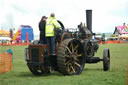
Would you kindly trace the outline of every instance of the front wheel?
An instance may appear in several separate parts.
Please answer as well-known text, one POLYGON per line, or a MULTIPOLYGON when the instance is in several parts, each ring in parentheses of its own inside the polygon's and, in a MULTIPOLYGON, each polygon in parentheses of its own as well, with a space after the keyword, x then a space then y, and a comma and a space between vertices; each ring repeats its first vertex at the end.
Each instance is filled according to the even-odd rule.
POLYGON ((103 52, 103 63, 104 71, 108 71, 110 68, 110 53, 109 48, 105 48, 103 52))

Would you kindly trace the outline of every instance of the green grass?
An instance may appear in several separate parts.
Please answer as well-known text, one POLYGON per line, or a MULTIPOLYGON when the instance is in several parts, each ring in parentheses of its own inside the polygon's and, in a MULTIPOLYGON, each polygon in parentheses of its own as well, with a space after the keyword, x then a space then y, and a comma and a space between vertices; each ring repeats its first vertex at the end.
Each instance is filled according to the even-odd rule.
MULTIPOLYGON (((28 69, 26 65, 26 63, 24 59, 24 50, 25 46, 12 46, 10 47, 13 51, 14 53, 13 67, 12 71, 2 74, 0 74, 0 85, 127 85, 127 77, 128 53, 128 44, 106 44, 104 45, 100 45, 100 47, 96 55, 94 56, 100 56, 102 59, 103 53, 103 48, 109 48, 111 53, 111 67, 110 71, 104 72, 103 69, 103 64, 104 63, 100 62, 96 64, 87 64, 86 63, 85 68, 81 75, 67 76, 65 76, 57 72, 54 72, 54 71, 49 75, 36 76, 32 75, 32 74, 28 69)), ((9 47, 5 46, 1 47, 0 48, 0 52, 5 52, 9 47)))

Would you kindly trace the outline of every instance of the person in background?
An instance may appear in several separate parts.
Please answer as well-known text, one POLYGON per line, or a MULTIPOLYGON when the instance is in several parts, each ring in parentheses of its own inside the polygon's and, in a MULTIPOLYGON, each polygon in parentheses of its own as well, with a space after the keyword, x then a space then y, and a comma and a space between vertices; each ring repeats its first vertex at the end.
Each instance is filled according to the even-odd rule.
POLYGON ((11 27, 10 32, 10 38, 13 39, 13 31, 11 27))
POLYGON ((122 31, 125 32, 127 32, 127 28, 126 23, 123 23, 123 27, 122 31))
POLYGON ((128 23, 127 25, 127 33, 128 31, 128 23))
POLYGON ((123 24, 124 28, 126 25, 124 22, 123 24))
POLYGON ((46 23, 45 31, 45 35, 47 39, 48 45, 49 43, 50 55, 53 55, 54 57, 55 53, 55 34, 54 29, 59 29, 60 27, 60 25, 57 21, 55 17, 55 14, 53 13, 52 12, 46 23))
POLYGON ((47 17, 46 16, 42 16, 41 21, 40 19, 39 25, 40 37, 40 43, 43 44, 47 44, 47 41, 45 35, 45 29, 47 17))
POLYGON ((11 42, 12 45, 13 39, 14 35, 13 37, 13 31, 15 31, 15 28, 12 29, 11 27, 9 31, 10 32, 10 36, 11 40, 8 42, 11 42))

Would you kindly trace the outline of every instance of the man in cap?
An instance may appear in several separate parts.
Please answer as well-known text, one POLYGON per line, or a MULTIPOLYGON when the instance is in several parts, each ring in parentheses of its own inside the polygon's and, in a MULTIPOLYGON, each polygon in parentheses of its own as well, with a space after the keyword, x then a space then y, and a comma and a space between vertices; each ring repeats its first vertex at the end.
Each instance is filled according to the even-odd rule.
POLYGON ((46 23, 45 31, 45 35, 47 39, 48 45, 49 43, 50 55, 55 55, 55 34, 54 29, 59 29, 60 27, 60 25, 57 21, 55 17, 55 14, 53 13, 52 12, 46 23))

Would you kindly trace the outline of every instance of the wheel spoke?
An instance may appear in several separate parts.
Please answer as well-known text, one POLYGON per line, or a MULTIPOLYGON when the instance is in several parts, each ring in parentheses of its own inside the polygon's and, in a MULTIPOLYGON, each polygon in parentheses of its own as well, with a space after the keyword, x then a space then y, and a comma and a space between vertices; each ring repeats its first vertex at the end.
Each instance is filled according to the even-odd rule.
POLYGON ((66 45, 66 48, 71 55, 72 53, 68 47, 66 45))
POLYGON ((83 55, 81 54, 76 55, 79 57, 83 55))
POLYGON ((76 47, 75 45, 74 51, 77 50, 78 46, 79 47, 78 43, 76 47))
POLYGON ((67 61, 66 64, 67 65, 71 62, 69 61, 67 61))
POLYGON ((74 70, 73 66, 71 66, 73 72, 75 73, 75 68, 74 70))
POLYGON ((72 68, 72 64, 70 62, 68 66, 69 66, 69 71, 72 72, 73 71, 72 68))
POLYGON ((70 56, 66 54, 65 53, 65 57, 71 58, 70 57, 70 56))
POLYGON ((76 50, 75 52, 77 55, 78 51, 78 50, 76 50))
POLYGON ((75 61, 79 62, 78 56, 77 58, 76 56, 75 61))
POLYGON ((75 52, 77 57, 81 57, 82 55, 82 53, 78 54, 79 53, 75 52))
POLYGON ((74 51, 74 49, 72 41, 70 46, 72 50, 73 53, 74 51))
POLYGON ((74 62, 76 66, 77 65, 79 68, 80 66, 81 65, 76 62, 74 62))
POLYGON ((68 63, 67 68, 68 72, 70 72, 70 65, 68 63))

